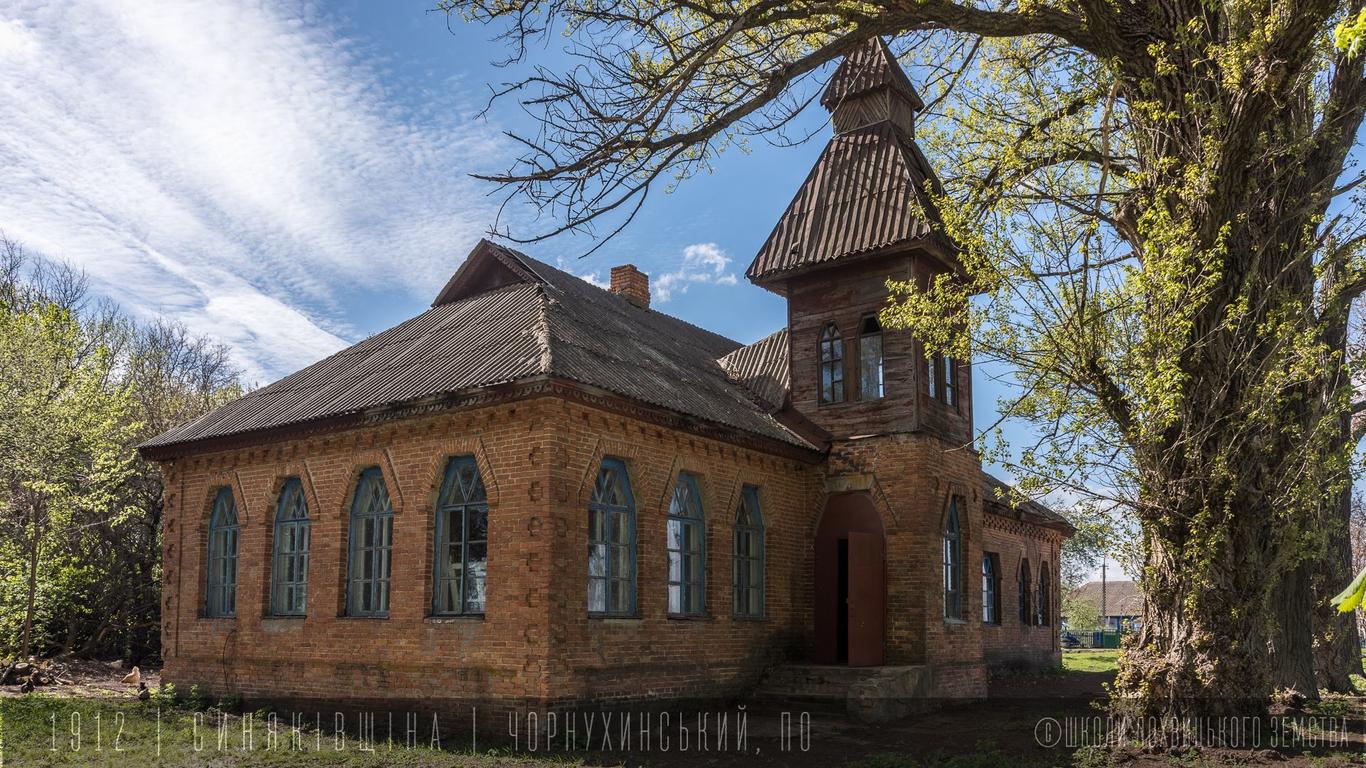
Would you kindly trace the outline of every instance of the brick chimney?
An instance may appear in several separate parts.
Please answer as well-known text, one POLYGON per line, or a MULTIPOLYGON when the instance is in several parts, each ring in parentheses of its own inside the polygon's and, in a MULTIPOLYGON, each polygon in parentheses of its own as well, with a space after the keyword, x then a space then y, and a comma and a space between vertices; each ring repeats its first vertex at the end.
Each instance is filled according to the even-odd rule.
POLYGON ((612 267, 610 274, 610 292, 623 297, 633 304, 643 308, 648 308, 650 303, 650 296, 648 275, 641 272, 632 264, 628 264, 612 267))

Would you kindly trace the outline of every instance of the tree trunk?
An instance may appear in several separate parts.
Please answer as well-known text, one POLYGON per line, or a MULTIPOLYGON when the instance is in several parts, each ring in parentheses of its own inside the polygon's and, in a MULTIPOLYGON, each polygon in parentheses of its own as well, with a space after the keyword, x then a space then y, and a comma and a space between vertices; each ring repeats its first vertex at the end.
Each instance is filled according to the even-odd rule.
POLYGON ((1350 676, 1363 674, 1357 623, 1354 613, 1340 613, 1329 604, 1329 599, 1353 578, 1350 533, 1352 487, 1348 485, 1338 492, 1337 501, 1330 510, 1334 518, 1328 524, 1329 538, 1324 555, 1314 576, 1314 640, 1315 666, 1319 684, 1328 691, 1339 693, 1355 693, 1350 676))
POLYGON ((29 562, 29 575, 27 587, 26 612, 23 630, 22 647, 20 657, 25 659, 30 655, 32 630, 35 611, 37 586, 37 573, 39 561, 41 537, 40 538, 38 513, 36 508, 33 512, 32 533, 29 562))
MULTIPOLYGON (((1254 543, 1258 535, 1253 527, 1230 524, 1223 529, 1231 535, 1212 545, 1219 549, 1206 558, 1196 553, 1209 545, 1209 540, 1172 543, 1150 531, 1145 533, 1145 564, 1142 576, 1144 613, 1140 634, 1121 657, 1112 707, 1128 723, 1140 724, 1145 718, 1159 718, 1177 730, 1187 717, 1264 717, 1272 689, 1268 660, 1269 592, 1266 563, 1254 543)), ((1171 738, 1174 734, 1166 729, 1160 734, 1143 733, 1146 738, 1171 738)), ((1208 740, 1201 734, 1188 734, 1199 744, 1208 740)))
MULTIPOLYGON (((1355 615, 1338 613, 1329 602, 1353 577, 1351 540, 1352 486, 1349 468, 1344 467, 1336 485, 1328 487, 1321 505, 1319 528, 1327 539, 1317 548, 1309 583, 1313 591, 1312 617, 1314 640, 1314 662, 1318 683, 1330 692, 1353 693, 1354 688, 1349 675, 1362 673, 1359 639, 1355 615)), ((1328 324, 1324 333, 1326 345, 1335 355, 1335 359, 1325 360, 1325 369, 1334 371, 1331 385, 1327 389, 1328 396, 1345 393, 1349 401, 1356 400, 1353 386, 1346 365, 1349 355, 1348 336, 1348 313, 1344 312, 1328 324)), ((1337 438, 1343 446, 1355 446, 1360 440, 1366 425, 1355 423, 1353 413, 1349 411, 1340 415, 1337 425, 1337 438)), ((1339 276, 1332 274, 1330 278, 1335 281, 1339 276)), ((1324 462, 1333 461, 1330 455, 1324 462)))
POLYGON ((1315 674, 1313 611, 1313 593, 1311 589, 1311 568, 1309 562, 1303 562, 1282 575, 1273 597, 1273 606, 1276 622, 1271 645, 1272 684, 1274 690, 1318 701, 1318 687, 1315 674))

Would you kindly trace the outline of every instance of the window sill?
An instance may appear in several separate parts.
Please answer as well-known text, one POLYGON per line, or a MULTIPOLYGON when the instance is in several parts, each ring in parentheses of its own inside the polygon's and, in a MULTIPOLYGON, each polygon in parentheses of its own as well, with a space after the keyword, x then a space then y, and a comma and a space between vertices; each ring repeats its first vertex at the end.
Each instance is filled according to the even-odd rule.
POLYGON ((210 616, 202 613, 197 616, 198 620, 213 622, 237 622, 237 615, 227 616, 210 616))
POLYGON ((710 614, 693 615, 681 614, 667 614, 666 619, 671 621, 690 622, 710 622, 715 621, 715 617, 710 614))
POLYGON ((638 614, 612 614, 590 613, 586 616, 591 620, 597 621, 614 622, 618 621, 623 622, 638 622, 642 620, 642 616, 638 614))
POLYGON ((387 614, 379 615, 357 615, 343 614, 336 617, 338 620, 349 621, 364 621, 387 620, 391 617, 387 614))
POLYGON ((948 617, 944 617, 944 623, 947 625, 967 625, 969 622, 965 619, 948 617))
POLYGON ((262 615, 262 621, 273 621, 278 620, 282 621, 303 620, 307 618, 307 614, 300 614, 296 615, 292 614, 288 615, 281 615, 268 613, 262 615))
POLYGON ((754 615, 732 614, 732 621, 749 622, 753 622, 758 623, 767 622, 769 617, 766 614, 762 615, 754 615))
POLYGON ((482 622, 485 618, 485 614, 481 613, 476 614, 473 613, 469 614, 431 615, 424 617, 424 623, 431 624, 457 624, 475 621, 482 622))

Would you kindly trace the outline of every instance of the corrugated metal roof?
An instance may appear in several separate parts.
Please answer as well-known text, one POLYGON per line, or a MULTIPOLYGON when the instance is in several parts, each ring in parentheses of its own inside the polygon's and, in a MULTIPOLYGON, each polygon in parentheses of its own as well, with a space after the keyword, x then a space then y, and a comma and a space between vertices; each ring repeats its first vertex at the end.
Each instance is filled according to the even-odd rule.
POLYGON ((832 111, 846 100, 880 87, 885 87, 905 95, 916 109, 924 109, 923 102, 883 39, 879 37, 874 37, 858 48, 847 54, 835 71, 821 97, 820 103, 827 109, 832 111))
POLYGON ((759 283, 769 277, 906 242, 927 240, 936 236, 934 229, 918 212, 924 212, 932 220, 938 216, 925 189, 936 189, 938 184, 918 148, 891 123, 885 121, 834 136, 746 272, 749 278, 759 283))
POLYGON ((741 348, 721 358, 720 363, 734 381, 742 385, 769 407, 770 413, 780 410, 785 404, 790 388, 789 349, 789 335, 787 329, 782 329, 750 345, 741 348))
MULTIPOLYGON (((731 382, 717 359, 739 348, 738 343, 656 311, 637 307, 616 295, 524 255, 484 240, 469 258, 496 261, 517 260, 519 280, 437 305, 415 317, 146 442, 143 447, 160 448, 359 413, 372 408, 545 375, 577 381, 696 418, 808 448, 812 447, 751 401, 748 392, 731 382)), ((458 295, 449 283, 441 295, 458 295)))

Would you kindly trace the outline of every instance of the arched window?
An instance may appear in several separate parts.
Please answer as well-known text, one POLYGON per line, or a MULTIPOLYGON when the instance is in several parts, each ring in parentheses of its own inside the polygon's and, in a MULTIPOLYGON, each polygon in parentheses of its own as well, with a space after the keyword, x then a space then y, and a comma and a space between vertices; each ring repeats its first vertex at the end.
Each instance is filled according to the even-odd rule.
POLYGON ((305 497, 300 479, 296 477, 287 480, 282 487, 277 507, 273 539, 271 611, 274 616, 302 616, 306 614, 310 542, 310 522, 305 497))
POLYGON ((1048 561, 1043 561, 1040 567, 1037 598, 1035 602, 1035 625, 1046 626, 1050 624, 1049 607, 1050 596, 1049 573, 1048 561))
POLYGON ((389 615, 393 510, 381 470, 376 466, 363 471, 357 486, 351 512, 349 540, 349 576, 347 596, 347 615, 382 617, 389 615))
POLYGON ((958 507, 958 497, 951 498, 943 542, 944 594, 945 617, 959 619, 963 618, 962 569, 962 541, 958 507))
POLYGON ((604 459, 596 480, 588 511, 588 609, 591 614, 606 615, 632 615, 635 611, 635 508, 628 475, 624 463, 617 459, 604 459))
POLYGON ((765 560, 764 529, 757 488, 747 485, 742 488, 734 525, 733 548, 733 611, 736 616, 761 617, 764 613, 764 594, 765 560))
POLYGON ((859 353, 860 357, 860 399, 865 400, 881 399, 884 395, 883 335, 879 320, 875 317, 864 318, 860 333, 859 353))
POLYGON ((487 492, 473 456, 454 457, 448 462, 435 511, 434 542, 433 613, 437 615, 483 614, 485 606, 488 515, 487 492))
POLYGON ((824 404, 843 402, 844 398, 843 346, 840 334, 834 323, 828 323, 822 332, 819 344, 820 373, 821 377, 820 402, 824 404))
POLYGON ((695 478, 688 473, 679 473, 669 509, 667 525, 668 585, 668 613, 675 615, 700 616, 705 612, 705 525, 704 514, 695 478))
POLYGON ((999 585, 999 568, 997 555, 993 553, 984 553, 982 561, 982 621, 987 624, 1000 624, 999 585))
POLYGON ((239 541, 239 527, 233 495, 230 488, 224 487, 217 491, 209 522, 206 614, 211 617, 235 617, 235 594, 236 590, 239 541))
POLYGON ((1018 587, 1019 617, 1022 624, 1028 625, 1032 623, 1030 566, 1027 559, 1021 559, 1018 577, 1018 587))

